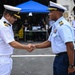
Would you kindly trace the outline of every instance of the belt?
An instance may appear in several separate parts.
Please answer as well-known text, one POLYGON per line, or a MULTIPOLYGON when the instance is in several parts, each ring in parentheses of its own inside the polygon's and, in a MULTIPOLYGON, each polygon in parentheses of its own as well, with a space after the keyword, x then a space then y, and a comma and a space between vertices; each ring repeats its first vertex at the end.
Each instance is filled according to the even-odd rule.
POLYGON ((62 52, 57 54, 56 55, 56 56, 60 56, 64 54, 67 54, 67 52, 62 52))

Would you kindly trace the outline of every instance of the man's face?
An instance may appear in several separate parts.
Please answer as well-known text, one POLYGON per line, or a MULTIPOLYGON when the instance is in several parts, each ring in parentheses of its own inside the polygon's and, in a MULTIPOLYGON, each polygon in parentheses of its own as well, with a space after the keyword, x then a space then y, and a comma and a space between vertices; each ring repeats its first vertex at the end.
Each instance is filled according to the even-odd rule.
POLYGON ((13 16, 9 15, 8 21, 12 24, 16 21, 17 21, 17 18, 13 16))
POLYGON ((54 20, 55 22, 56 18, 56 12, 58 11, 50 11, 49 15, 48 13, 49 19, 50 20, 54 20))

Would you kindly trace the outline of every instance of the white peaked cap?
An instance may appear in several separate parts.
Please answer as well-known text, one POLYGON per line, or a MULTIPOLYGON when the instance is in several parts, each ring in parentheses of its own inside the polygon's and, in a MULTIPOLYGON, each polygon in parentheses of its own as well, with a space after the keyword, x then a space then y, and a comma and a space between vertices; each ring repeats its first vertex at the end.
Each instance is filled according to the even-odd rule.
POLYGON ((21 8, 16 7, 9 5, 4 5, 4 8, 11 11, 16 11, 17 12, 21 10, 21 8))
MULTIPOLYGON (((56 9, 60 11, 66 11, 67 9, 67 8, 59 4, 55 3, 51 1, 50 0, 50 4, 49 8, 55 8, 56 9)), ((50 9, 50 10, 51 10, 52 9, 50 9)))

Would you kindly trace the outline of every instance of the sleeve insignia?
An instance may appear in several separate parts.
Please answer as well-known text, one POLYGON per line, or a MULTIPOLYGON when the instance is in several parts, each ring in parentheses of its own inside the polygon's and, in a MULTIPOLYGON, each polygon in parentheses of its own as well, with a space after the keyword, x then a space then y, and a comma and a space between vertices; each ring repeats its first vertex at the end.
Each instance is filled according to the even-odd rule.
POLYGON ((64 24, 61 20, 60 23, 59 21, 60 26, 64 24))

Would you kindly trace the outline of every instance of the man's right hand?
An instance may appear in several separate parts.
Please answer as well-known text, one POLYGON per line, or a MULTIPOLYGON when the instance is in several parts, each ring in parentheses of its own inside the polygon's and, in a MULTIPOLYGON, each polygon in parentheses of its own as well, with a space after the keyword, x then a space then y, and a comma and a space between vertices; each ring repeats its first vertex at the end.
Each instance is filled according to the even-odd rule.
POLYGON ((28 47, 27 51, 31 52, 36 48, 35 45, 31 44, 26 45, 28 46, 28 47))

